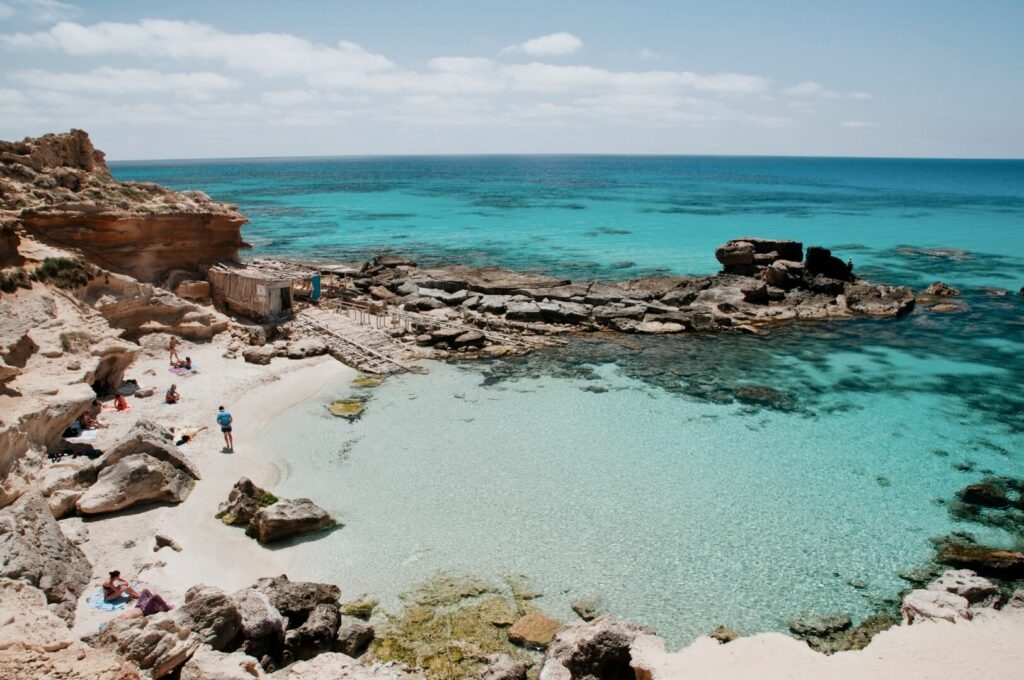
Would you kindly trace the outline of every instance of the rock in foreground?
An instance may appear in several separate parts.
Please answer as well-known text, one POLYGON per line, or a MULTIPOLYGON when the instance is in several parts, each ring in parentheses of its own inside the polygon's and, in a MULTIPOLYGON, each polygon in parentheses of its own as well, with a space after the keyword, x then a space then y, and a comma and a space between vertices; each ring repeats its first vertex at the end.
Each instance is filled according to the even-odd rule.
POLYGON ((339 526, 339 523, 324 510, 307 498, 281 500, 271 506, 261 509, 253 516, 248 531, 252 535, 262 544, 270 543, 287 538, 321 531, 339 526))

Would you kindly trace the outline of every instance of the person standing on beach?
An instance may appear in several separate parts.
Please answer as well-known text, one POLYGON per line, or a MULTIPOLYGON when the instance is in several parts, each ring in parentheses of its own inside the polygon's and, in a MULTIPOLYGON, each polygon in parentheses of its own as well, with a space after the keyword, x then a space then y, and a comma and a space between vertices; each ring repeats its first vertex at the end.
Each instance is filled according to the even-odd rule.
POLYGON ((233 444, 232 425, 233 419, 230 413, 226 411, 224 406, 220 406, 217 416, 217 421, 224 436, 226 452, 234 453, 233 444))
POLYGON ((169 343, 170 362, 172 366, 176 365, 180 360, 177 352, 178 340, 176 336, 171 336, 169 343))

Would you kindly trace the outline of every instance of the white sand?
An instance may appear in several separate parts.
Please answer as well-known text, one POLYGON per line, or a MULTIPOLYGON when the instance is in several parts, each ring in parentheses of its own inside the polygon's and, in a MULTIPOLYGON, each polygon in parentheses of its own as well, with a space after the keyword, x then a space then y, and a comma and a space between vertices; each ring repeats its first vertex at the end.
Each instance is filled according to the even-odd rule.
POLYGON ((104 413, 101 418, 112 425, 99 433, 98 449, 117 439, 139 418, 148 418, 164 426, 178 429, 208 425, 192 442, 181 447, 203 475, 186 501, 176 506, 151 506, 86 520, 90 539, 81 545, 94 566, 93 582, 79 603, 75 633, 90 633, 115 614, 90 609, 86 601, 112 569, 119 569, 125 577, 163 595, 172 604, 181 602, 186 589, 201 582, 231 591, 249 585, 258 578, 286 573, 301 579, 301 569, 290 560, 296 551, 264 548, 244 534, 243 528, 226 526, 213 516, 241 475, 271 490, 279 474, 274 467, 246 457, 265 427, 277 414, 315 394, 329 379, 357 372, 326 356, 302 361, 275 359, 270 366, 257 366, 221 357, 225 349, 218 344, 186 347, 179 353, 190 356, 200 372, 184 378, 169 373, 166 353, 142 357, 126 375, 138 379, 141 385, 156 387, 156 394, 145 399, 129 399, 133 409, 127 413, 104 413), (223 452, 224 442, 216 422, 217 407, 223 404, 234 416, 235 454, 223 452), (159 533, 174 539, 184 549, 179 553, 167 548, 154 552, 154 535, 159 533), (175 405, 163 405, 163 393, 174 382, 183 398, 175 405))
POLYGON ((701 638, 680 652, 666 655, 656 638, 644 638, 640 644, 640 658, 656 680, 897 680, 965 679, 979 676, 989 680, 1021 680, 1024 672, 1024 609, 1007 608, 1001 611, 981 612, 972 622, 926 622, 893 628, 877 635, 865 649, 827 656, 814 652, 804 643, 779 633, 765 633, 722 645, 710 638, 701 638))

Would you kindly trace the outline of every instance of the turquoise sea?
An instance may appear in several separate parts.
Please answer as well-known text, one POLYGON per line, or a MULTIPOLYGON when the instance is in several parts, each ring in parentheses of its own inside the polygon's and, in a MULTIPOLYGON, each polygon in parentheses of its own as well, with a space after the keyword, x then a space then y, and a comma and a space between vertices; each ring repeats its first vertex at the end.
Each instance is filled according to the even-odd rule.
POLYGON ((583 338, 567 347, 516 359, 455 365, 431 364, 426 376, 396 376, 371 392, 366 414, 353 424, 328 416, 325 403, 355 391, 347 384, 331 384, 315 398, 288 411, 270 426, 261 454, 286 469, 279 494, 310 496, 346 520, 346 528, 302 547, 319 577, 339 583, 346 592, 375 592, 387 601, 442 568, 486 576, 525 573, 544 594, 542 606, 567 619, 569 599, 596 594, 616 614, 653 626, 678 645, 723 623, 743 631, 782 630, 800 611, 845 611, 861 619, 908 585, 897 574, 930 558, 929 538, 960 529, 990 543, 1020 544, 1022 537, 952 518, 947 505, 959 488, 990 475, 1024 476, 1024 299, 1016 294, 1024 282, 1024 161, 897 160, 694 157, 413 157, 114 163, 115 177, 204 190, 216 199, 237 203, 252 220, 243 233, 253 254, 350 260, 388 250, 432 262, 488 263, 576 278, 620 279, 655 273, 710 273, 715 245, 741 235, 788 238, 831 247, 863 277, 921 288, 938 278, 962 289, 960 314, 916 312, 904 320, 819 323, 782 328, 768 336, 583 338))

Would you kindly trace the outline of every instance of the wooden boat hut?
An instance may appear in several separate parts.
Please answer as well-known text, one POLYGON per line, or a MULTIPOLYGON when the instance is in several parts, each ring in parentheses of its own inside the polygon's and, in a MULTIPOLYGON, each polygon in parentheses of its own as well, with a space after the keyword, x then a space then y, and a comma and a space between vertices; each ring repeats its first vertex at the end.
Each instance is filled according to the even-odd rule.
POLYGON ((276 323, 290 319, 293 313, 293 279, 284 273, 268 272, 249 267, 233 268, 221 265, 215 265, 208 270, 207 277, 211 286, 211 296, 216 304, 242 316, 261 322, 276 323))

